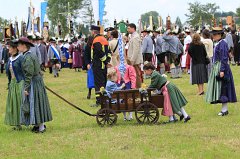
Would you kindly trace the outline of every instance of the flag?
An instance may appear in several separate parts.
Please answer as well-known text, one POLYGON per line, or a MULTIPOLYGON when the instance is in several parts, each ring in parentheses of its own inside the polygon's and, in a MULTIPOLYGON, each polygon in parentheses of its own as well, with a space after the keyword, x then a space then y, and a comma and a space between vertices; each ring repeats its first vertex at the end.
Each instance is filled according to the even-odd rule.
POLYGON ((99 0, 99 15, 100 25, 103 25, 103 20, 104 12, 105 4, 105 0, 99 0))
POLYGON ((10 25, 10 33, 11 37, 10 35, 11 40, 13 38, 17 39, 16 38, 16 36, 12 23, 10 25))
POLYGON ((19 38, 19 34, 18 23, 19 22, 15 21, 15 27, 14 27, 16 38, 19 38))
POLYGON ((29 34, 30 33, 32 32, 32 20, 31 11, 31 7, 29 7, 28 10, 28 18, 26 30, 29 34))
POLYGON ((39 34, 41 30, 40 23, 40 17, 38 17, 36 18, 37 22, 37 32, 39 32, 39 34))
POLYGON ((44 21, 46 20, 45 16, 46 18, 46 14, 47 10, 48 2, 41 2, 41 24, 40 25, 42 29, 44 26, 44 21))
POLYGON ((21 36, 26 36, 26 24, 23 20, 21 23, 21 36))
POLYGON ((120 62, 119 69, 120 72, 123 79, 126 70, 125 61, 124 53, 123 48, 123 42, 122 35, 119 33, 118 43, 119 53, 120 62))

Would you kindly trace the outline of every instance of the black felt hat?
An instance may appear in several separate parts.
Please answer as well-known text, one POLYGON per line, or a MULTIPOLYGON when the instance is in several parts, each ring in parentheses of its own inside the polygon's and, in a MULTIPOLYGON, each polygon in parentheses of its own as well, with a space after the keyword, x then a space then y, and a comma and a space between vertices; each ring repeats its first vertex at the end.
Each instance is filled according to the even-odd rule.
POLYGON ((91 29, 89 30, 93 30, 100 31, 100 27, 99 26, 91 25, 91 29))
POLYGON ((109 27, 103 30, 105 31, 106 32, 107 32, 115 30, 113 27, 109 27))

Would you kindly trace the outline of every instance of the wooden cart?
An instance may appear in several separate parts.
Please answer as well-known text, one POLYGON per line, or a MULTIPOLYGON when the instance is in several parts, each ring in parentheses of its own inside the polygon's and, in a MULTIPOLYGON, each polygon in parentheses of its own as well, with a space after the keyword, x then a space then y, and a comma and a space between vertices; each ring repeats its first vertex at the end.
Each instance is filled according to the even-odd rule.
POLYGON ((127 112, 135 112, 135 116, 138 123, 141 124, 147 123, 148 124, 153 124, 157 122, 159 118, 159 112, 158 108, 163 108, 164 99, 163 95, 157 94, 153 94, 152 91, 156 89, 148 89, 145 91, 140 91, 137 89, 116 91, 112 94, 110 99, 105 93, 98 92, 96 93, 100 95, 101 103, 101 108, 102 109, 98 110, 97 114, 92 114, 89 112, 82 109, 64 98, 46 86, 45 87, 46 89, 67 103, 74 108, 89 116, 96 117, 97 123, 101 126, 109 125, 112 126, 117 123, 117 115, 118 113, 127 112))
POLYGON ((150 93, 155 89, 148 89, 144 92, 146 93, 141 92, 137 89, 134 89, 130 90, 124 90, 116 91, 112 94, 110 99, 106 94, 102 93, 99 93, 101 101, 101 108, 97 113, 96 119, 98 124, 101 126, 108 125, 112 125, 116 124, 117 120, 117 115, 118 113, 127 112, 135 112, 135 116, 138 123, 141 124, 147 123, 148 124, 153 124, 157 122, 159 118, 159 112, 158 108, 163 108, 163 104, 164 100, 163 95, 155 94, 150 93))

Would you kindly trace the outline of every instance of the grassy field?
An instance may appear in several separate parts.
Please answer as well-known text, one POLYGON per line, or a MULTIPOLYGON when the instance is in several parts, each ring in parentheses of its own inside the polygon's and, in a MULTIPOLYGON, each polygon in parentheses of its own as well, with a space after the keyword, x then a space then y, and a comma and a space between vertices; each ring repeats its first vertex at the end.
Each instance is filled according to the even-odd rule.
MULTIPOLYGON (((12 159, 20 158, 31 159, 36 158, 57 159, 80 158, 95 159, 99 158, 104 159, 126 158, 131 159, 155 159, 159 158, 172 159, 182 158, 203 159, 208 158, 213 159, 240 158, 240 110, 239 103, 229 105, 230 116, 224 117, 218 117, 217 114, 221 108, 220 105, 211 105, 204 102, 204 97, 197 96, 197 87, 189 84, 189 76, 187 75, 180 79, 172 80, 180 89, 186 97, 189 102, 186 108, 187 112, 191 115, 192 119, 186 124, 179 122, 175 124, 165 125, 159 124, 150 126, 146 125, 138 125, 136 120, 129 122, 123 121, 123 115, 119 114, 117 125, 113 127, 99 127, 96 122, 96 119, 81 113, 60 100, 49 92, 48 93, 49 98, 54 119, 52 122, 47 123, 47 132, 43 134, 35 134, 30 131, 30 128, 26 128, 22 131, 18 132, 13 131, 9 126, 4 125, 5 108, 7 92, 6 88, 7 84, 7 78, 1 73, 0 78, 0 158, 3 159, 7 158, 12 159)), ((60 78, 54 78, 49 73, 45 73, 44 78, 46 85, 85 110, 95 114, 99 108, 95 108, 89 107, 95 100, 87 100, 86 73, 82 72, 74 72, 74 70, 65 69, 60 72, 60 78)), ((240 79, 238 78, 240 73, 240 67, 232 67, 235 80, 236 91, 239 99, 240 87, 240 79)), ((161 116, 159 122, 168 120, 168 118, 161 116)))

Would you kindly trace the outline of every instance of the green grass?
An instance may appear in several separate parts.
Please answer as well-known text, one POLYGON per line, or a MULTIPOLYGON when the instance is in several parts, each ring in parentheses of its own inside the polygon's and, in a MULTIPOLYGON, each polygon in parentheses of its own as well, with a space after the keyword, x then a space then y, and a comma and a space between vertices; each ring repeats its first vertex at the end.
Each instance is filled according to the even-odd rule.
MULTIPOLYGON (((229 104, 230 115, 226 117, 219 117, 216 115, 220 110, 220 105, 211 105, 204 102, 204 97, 196 96, 197 91, 197 87, 189 84, 189 76, 185 74, 182 79, 172 80, 180 89, 186 97, 189 102, 186 109, 192 118, 189 123, 185 124, 181 122, 175 124, 165 125, 158 124, 150 126, 146 125, 138 125, 136 120, 129 122, 124 122, 122 113, 118 115, 117 125, 113 127, 106 127, 102 128, 98 126, 94 117, 90 117, 74 109, 49 92, 48 93, 54 120, 51 122, 47 123, 47 132, 43 134, 37 134, 31 133, 30 128, 26 128, 22 131, 18 132, 13 131, 9 126, 4 125, 4 118, 7 92, 6 88, 7 84, 7 78, 1 73, 0 78, 0 159, 8 158, 12 159, 21 158, 29 159, 36 158, 56 159, 75 158, 85 158, 89 159, 96 158, 110 159, 121 158, 129 158, 152 159, 163 158, 167 159, 188 158, 198 159, 207 158, 213 159, 240 158, 240 110, 239 103, 233 104, 229 104)), ((46 85, 69 100, 73 103, 92 113, 96 113, 99 108, 93 108, 88 105, 95 103, 94 100, 87 100, 86 73, 73 72, 74 70, 65 69, 60 72, 60 78, 54 78, 49 73, 45 73, 44 78, 46 85)), ((239 75, 240 67, 232 67, 235 80, 236 91, 239 99, 240 87, 240 82, 239 75)), ((169 119, 161 116, 159 122, 165 121, 169 119)))

